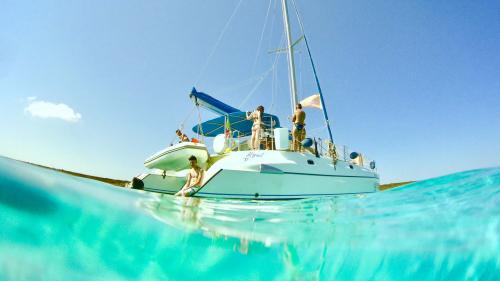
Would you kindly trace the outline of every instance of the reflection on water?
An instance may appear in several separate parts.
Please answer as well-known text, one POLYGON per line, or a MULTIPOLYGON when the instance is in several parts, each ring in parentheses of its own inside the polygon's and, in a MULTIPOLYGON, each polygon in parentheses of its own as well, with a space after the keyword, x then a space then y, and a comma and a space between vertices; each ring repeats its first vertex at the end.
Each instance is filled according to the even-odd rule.
MULTIPOLYGON (((184 198, 167 195, 160 195, 153 199, 146 199, 140 202, 141 208, 148 211, 153 217, 171 226, 188 231, 202 232, 206 237, 236 237, 246 241, 253 241, 260 242, 266 245, 290 241, 303 241, 311 240, 311 234, 315 241, 328 241, 336 229, 335 221, 337 212, 336 205, 337 201, 334 197, 323 200, 266 201, 248 201, 221 199, 184 198), (321 231, 316 228, 321 225, 321 231), (298 228, 301 232, 295 232, 298 228)), ((362 213, 362 209, 357 212, 362 213)))
POLYGON ((458 280, 468 279, 491 280, 500 275, 500 221, 500 168, 465 172, 414 184, 388 191, 360 196, 355 195, 291 201, 247 201, 220 199, 183 198, 121 189, 0 158, 0 280, 88 280, 90 275, 95 280, 188 280, 192 279, 245 280, 368 280, 435 279, 458 280))

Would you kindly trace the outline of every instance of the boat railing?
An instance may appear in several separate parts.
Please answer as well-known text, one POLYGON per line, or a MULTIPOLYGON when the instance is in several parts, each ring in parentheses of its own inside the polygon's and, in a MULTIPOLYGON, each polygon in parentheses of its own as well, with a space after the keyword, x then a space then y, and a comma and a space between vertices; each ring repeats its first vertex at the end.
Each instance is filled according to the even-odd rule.
MULTIPOLYGON (((335 147, 336 158, 343 161, 348 162, 351 164, 357 165, 361 167, 369 169, 374 170, 376 169, 375 162, 369 158, 364 154, 354 150, 351 150, 347 145, 336 144, 335 147), (358 156, 352 159, 351 156, 358 156)), ((332 158, 332 153, 329 149, 331 141, 327 140, 318 139, 317 143, 318 145, 318 151, 320 156, 332 158)))
MULTIPOLYGON (((375 162, 373 161, 364 154, 354 150, 351 150, 348 146, 339 144, 335 144, 335 155, 337 160, 341 160, 367 169, 376 170, 375 162), (351 156, 357 156, 358 157, 351 158, 351 156), (355 153, 351 155, 354 151, 355 153)), ((329 158, 333 158, 332 151, 328 148, 331 147, 330 140, 324 140, 318 137, 317 142, 318 155, 329 158)), ((273 130, 265 129, 262 135, 261 142, 266 150, 275 150, 273 130)), ((242 137, 238 134, 237 138, 238 140, 238 145, 234 148, 238 151, 245 150, 249 148, 243 149, 242 144, 242 137)), ((292 142, 290 139, 290 147, 292 147, 292 142)))

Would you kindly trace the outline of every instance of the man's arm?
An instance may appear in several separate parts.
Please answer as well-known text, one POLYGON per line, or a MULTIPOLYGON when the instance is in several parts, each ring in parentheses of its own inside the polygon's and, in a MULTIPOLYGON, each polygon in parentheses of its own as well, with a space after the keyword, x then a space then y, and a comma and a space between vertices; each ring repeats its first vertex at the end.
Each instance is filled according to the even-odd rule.
POLYGON ((183 189, 189 186, 189 185, 191 181, 191 173, 188 173, 187 180, 185 184, 182 188, 183 189))

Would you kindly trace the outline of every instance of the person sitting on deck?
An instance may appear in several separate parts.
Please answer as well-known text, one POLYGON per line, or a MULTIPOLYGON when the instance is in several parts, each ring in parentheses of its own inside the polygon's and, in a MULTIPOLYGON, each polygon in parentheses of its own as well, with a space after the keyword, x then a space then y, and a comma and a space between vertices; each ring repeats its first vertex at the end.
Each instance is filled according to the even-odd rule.
POLYGON ((183 132, 179 129, 176 130, 176 135, 177 135, 180 141, 178 142, 188 142, 190 141, 188 137, 183 133, 181 133, 183 132))
POLYGON ((201 167, 198 166, 196 157, 192 155, 192 156, 189 157, 189 160, 191 168, 188 173, 187 178, 187 180, 185 184, 180 191, 175 194, 177 196, 189 197, 195 194, 201 187, 204 171, 201 167))
POLYGON ((302 110, 302 106, 299 102, 296 106, 296 109, 292 118, 293 126, 292 134, 293 140, 293 151, 302 151, 301 147, 301 143, 305 138, 306 135, 305 124, 306 113, 302 110))
POLYGON ((249 120, 253 120, 252 131, 250 145, 250 149, 255 150, 259 150, 260 148, 260 135, 264 125, 263 120, 264 107, 260 104, 255 111, 251 113, 247 113, 246 115, 246 119, 249 120))

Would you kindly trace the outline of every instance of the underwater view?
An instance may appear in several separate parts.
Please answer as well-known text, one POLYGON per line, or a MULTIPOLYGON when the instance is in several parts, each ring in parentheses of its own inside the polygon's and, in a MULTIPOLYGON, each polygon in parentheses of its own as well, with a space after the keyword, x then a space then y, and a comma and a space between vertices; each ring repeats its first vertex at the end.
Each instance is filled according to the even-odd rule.
POLYGON ((378 193, 285 201, 259 201, 183 198, 120 188, 0 157, 0 280, 402 280, 496 280, 500 274, 500 168, 473 170, 424 181, 378 193))

